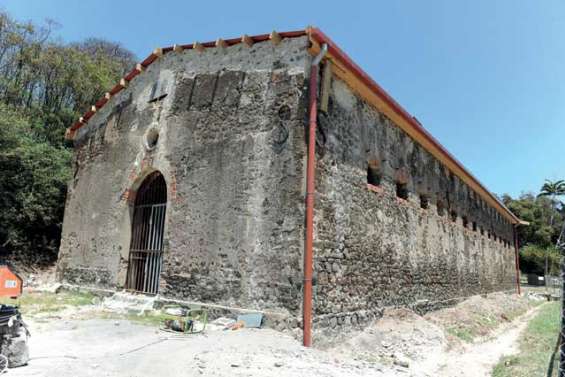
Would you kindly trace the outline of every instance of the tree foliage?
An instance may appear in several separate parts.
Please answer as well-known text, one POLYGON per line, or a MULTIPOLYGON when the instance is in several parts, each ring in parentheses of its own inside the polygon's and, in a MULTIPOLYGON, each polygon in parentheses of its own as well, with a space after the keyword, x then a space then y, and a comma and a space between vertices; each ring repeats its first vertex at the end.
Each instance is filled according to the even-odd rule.
POLYGON ((525 193, 514 199, 507 195, 502 196, 503 203, 521 219, 529 222, 529 226, 520 226, 518 234, 520 247, 520 267, 523 272, 543 275, 545 267, 545 259, 548 255, 548 265, 550 273, 557 273, 559 262, 559 252, 555 246, 565 219, 565 209, 559 200, 560 192, 563 188, 562 181, 552 182, 546 181, 542 187, 539 194, 525 193))
POLYGON ((520 249, 520 267, 522 271, 544 276, 545 272, 545 262, 546 254, 548 257, 548 273, 555 276, 559 275, 560 259, 560 254, 558 249, 554 246, 550 246, 545 248, 534 244, 528 244, 520 249))
POLYGON ((53 38, 52 34, 57 25, 48 21, 43 25, 19 22, 4 12, 0 12, 0 252, 14 259, 33 257, 35 261, 49 261, 55 258, 59 245, 67 182, 69 178, 71 153, 69 146, 64 144, 64 130, 90 105, 94 103, 134 65, 135 56, 119 44, 101 39, 91 38, 81 42, 65 44, 53 38))
POLYGON ((546 180, 542 187, 538 196, 548 196, 554 198, 558 196, 560 196, 565 195, 565 181, 563 180, 559 180, 554 182, 549 180, 546 180))

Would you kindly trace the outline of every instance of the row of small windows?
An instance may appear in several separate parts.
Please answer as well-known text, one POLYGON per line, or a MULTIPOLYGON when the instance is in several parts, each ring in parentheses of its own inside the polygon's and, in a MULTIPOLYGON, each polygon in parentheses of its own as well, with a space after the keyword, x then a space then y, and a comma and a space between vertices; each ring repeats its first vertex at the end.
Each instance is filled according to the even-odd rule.
MULTIPOLYGON (((367 183, 373 186, 381 186, 382 177, 378 170, 372 167, 370 163, 367 172, 367 183)), ((406 183, 399 182, 395 182, 396 196, 401 199, 408 200, 409 194, 408 188, 406 183)), ((462 216, 462 224, 464 228, 472 229, 475 232, 479 231, 482 237, 485 235, 485 228, 479 227, 475 221, 469 222, 468 216, 462 216)), ((486 231, 488 239, 492 239, 501 243, 506 247, 510 247, 511 243, 501 237, 491 233, 490 231, 486 231)), ((430 199, 428 195, 422 194, 419 196, 420 208, 425 209, 429 209, 430 199)), ((446 207, 443 201, 437 199, 436 206, 437 214, 440 216, 444 216, 446 211, 446 207)), ((485 208, 497 221, 504 221, 502 217, 498 212, 492 213, 493 210, 490 206, 485 208)), ((458 215, 455 210, 450 210, 449 215, 451 221, 456 222, 458 215)))

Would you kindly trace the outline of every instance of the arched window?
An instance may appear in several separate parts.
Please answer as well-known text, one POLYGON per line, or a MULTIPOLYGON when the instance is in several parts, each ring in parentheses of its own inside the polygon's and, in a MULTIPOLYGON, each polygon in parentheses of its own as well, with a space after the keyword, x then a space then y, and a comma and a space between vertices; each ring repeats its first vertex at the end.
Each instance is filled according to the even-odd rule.
POLYGON ((155 172, 147 176, 136 193, 132 227, 127 280, 126 288, 137 291, 154 294, 158 293, 159 277, 161 272, 164 235, 164 230, 167 196, 166 183, 161 173, 155 172))

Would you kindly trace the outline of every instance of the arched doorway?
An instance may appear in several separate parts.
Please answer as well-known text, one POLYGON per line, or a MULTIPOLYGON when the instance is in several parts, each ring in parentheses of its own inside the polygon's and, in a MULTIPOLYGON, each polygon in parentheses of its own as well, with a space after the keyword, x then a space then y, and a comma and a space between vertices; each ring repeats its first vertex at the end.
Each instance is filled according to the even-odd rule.
POLYGON ((132 229, 126 288, 141 292, 153 294, 158 293, 160 272, 162 267, 162 260, 165 218, 167 196, 166 183, 160 172, 153 172, 143 181, 135 197, 135 205, 133 213, 132 229))

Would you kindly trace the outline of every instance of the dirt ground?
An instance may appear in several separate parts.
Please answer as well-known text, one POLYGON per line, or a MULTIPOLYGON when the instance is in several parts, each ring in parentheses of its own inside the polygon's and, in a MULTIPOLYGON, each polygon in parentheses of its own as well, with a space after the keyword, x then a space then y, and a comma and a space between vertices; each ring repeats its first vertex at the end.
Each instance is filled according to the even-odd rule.
POLYGON ((363 331, 349 336, 347 341, 326 349, 306 349, 289 333, 283 333, 268 329, 242 329, 235 331, 210 326, 204 334, 180 337, 159 331, 155 323, 143 324, 108 313, 108 306, 96 299, 93 305, 86 305, 30 314, 26 316, 32 336, 29 340, 31 359, 28 366, 9 370, 7 376, 55 376, 59 377, 84 376, 271 376, 411 376, 418 377, 489 376, 493 366, 502 356, 515 352, 516 339, 527 322, 537 310, 532 301, 516 295, 494 294, 487 297, 474 297, 454 307, 430 313, 423 317, 405 309, 387 310, 383 318, 363 331))
POLYGON ((344 363, 321 351, 304 349, 293 337, 267 329, 244 329, 236 331, 212 330, 203 335, 196 335, 184 338, 172 337, 167 333, 162 333, 152 327, 137 324, 124 320, 91 319, 81 320, 57 321, 35 329, 35 334, 30 340, 30 351, 32 358, 28 366, 10 370, 9 376, 56 376, 60 377, 89 376, 250 376, 312 376, 314 371, 319 376, 380 376, 378 365, 353 361, 344 363))
POLYGON ((401 372, 405 375, 442 377, 469 376, 477 377, 489 376, 493 367, 501 357, 517 352, 517 337, 537 310, 539 302, 512 294, 495 293, 485 297, 474 296, 453 307, 447 308, 429 313, 422 317, 407 309, 395 309, 385 311, 384 316, 372 326, 330 351, 347 354, 354 358, 382 363, 385 369, 396 366, 393 372, 401 372))

